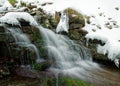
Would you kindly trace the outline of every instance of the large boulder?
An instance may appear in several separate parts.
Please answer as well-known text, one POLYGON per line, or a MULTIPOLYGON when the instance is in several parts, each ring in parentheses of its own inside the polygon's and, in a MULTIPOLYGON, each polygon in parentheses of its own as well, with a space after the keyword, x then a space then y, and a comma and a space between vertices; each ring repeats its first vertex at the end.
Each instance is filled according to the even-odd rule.
POLYGON ((85 22, 84 15, 83 15, 75 10, 70 8, 69 8, 64 11, 68 14, 69 20, 69 26, 70 24, 69 28, 72 29, 79 29, 80 27, 80 29, 85 26, 85 22))

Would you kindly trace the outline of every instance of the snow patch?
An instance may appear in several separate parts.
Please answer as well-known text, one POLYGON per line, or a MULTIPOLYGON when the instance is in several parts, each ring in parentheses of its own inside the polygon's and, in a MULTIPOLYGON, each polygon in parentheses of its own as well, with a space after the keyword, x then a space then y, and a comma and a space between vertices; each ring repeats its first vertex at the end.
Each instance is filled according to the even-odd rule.
POLYGON ((1 5, 2 3, 2 7, 0 7, 0 11, 6 11, 12 9, 14 7, 8 2, 10 1, 6 1, 6 0, 2 2, 0 2, 1 5))
POLYGON ((6 16, 1 17, 0 20, 1 23, 6 23, 14 25, 20 25, 20 20, 23 20, 21 19, 25 20, 25 21, 30 23, 30 25, 35 26, 39 25, 37 23, 31 15, 25 12, 10 12, 6 14, 4 15, 6 16))

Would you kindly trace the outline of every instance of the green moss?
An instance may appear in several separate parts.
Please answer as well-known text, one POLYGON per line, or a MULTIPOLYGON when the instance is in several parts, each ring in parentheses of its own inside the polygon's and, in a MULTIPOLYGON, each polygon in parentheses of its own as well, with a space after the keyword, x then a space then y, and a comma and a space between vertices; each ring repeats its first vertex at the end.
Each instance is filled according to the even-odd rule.
POLYGON ((70 33, 69 36, 71 39, 78 40, 81 38, 81 34, 76 30, 70 30, 69 33, 70 33))
POLYGON ((8 0, 14 7, 17 2, 16 0, 8 0))
POLYGON ((73 9, 69 8, 64 11, 68 12, 70 14, 74 14, 78 15, 79 20, 80 19, 83 19, 83 15, 75 10, 73 9))
POLYGON ((85 16, 87 24, 90 24, 90 16, 85 16))
MULTIPOLYGON (((56 78, 53 76, 49 77, 46 75, 40 75, 45 77, 40 77, 39 79, 37 78, 38 79, 34 78, 35 79, 22 77, 17 76, 13 76, 9 78, 6 78, 4 82, 5 83, 1 83, 0 82, 1 86, 56 86, 56 78)), ((90 83, 88 83, 79 79, 74 79, 69 77, 65 77, 61 76, 62 77, 58 76, 60 77, 58 81, 58 86, 94 86, 90 83)))
POLYGON ((67 12, 69 16, 70 19, 71 17, 70 21, 71 19, 70 23, 72 20, 73 18, 74 20, 73 21, 74 23, 78 23, 82 24, 83 28, 85 26, 85 22, 84 17, 82 14, 75 10, 70 8, 69 8, 65 10, 66 14, 67 12), (70 16, 75 15, 76 15, 74 18, 70 16))
POLYGON ((93 85, 89 83, 81 80, 79 79, 75 79, 68 77, 61 77, 59 81, 59 86, 91 86, 93 85))
POLYGON ((21 2, 21 6, 26 7, 26 3, 25 2, 21 2))
POLYGON ((46 61, 46 62, 39 63, 35 63, 34 66, 35 71, 36 70, 43 71, 49 67, 50 67, 50 62, 46 61))

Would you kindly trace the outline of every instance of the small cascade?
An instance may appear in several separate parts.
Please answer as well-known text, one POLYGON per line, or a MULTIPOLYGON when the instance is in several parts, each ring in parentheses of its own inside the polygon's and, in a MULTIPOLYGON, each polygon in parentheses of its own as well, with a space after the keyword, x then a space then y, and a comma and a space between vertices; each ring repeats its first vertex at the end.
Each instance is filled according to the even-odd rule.
POLYGON ((58 77, 59 73, 60 73, 71 76, 72 77, 77 77, 84 80, 90 80, 93 74, 93 69, 94 71, 94 72, 100 70, 100 69, 99 65, 91 61, 92 59, 92 57, 90 51, 81 44, 81 45, 76 43, 72 40, 71 40, 66 36, 54 33, 54 32, 48 29, 44 28, 40 26, 39 29, 43 38, 44 44, 45 42, 45 47, 47 51, 49 59, 52 60, 52 65, 50 69, 49 70, 53 72, 55 74, 56 78, 56 86, 58 86, 58 77))
POLYGON ((62 69, 67 69, 75 67, 73 66, 78 66, 82 59, 83 60, 89 60, 91 59, 91 55, 88 49, 86 49, 82 44, 81 46, 77 44, 73 41, 71 40, 67 37, 62 35, 56 34, 50 30, 42 27, 40 27, 40 31, 43 37, 43 39, 46 44, 45 46, 48 52, 48 54, 49 58, 55 60, 53 61, 54 63, 53 67, 59 68, 62 69))
POLYGON ((33 64, 33 62, 30 58, 29 54, 32 52, 32 53, 36 55, 33 55, 37 57, 36 62, 40 62, 41 61, 38 49, 37 48, 34 44, 32 44, 26 34, 24 34, 20 28, 14 27, 10 27, 12 28, 6 28, 6 33, 8 33, 13 36, 14 40, 15 40, 15 44, 20 47, 22 51, 20 52, 23 52, 19 55, 21 56, 20 59, 20 63, 22 67, 27 66, 25 65, 30 66, 28 65, 33 64))
MULTIPOLYGON (((47 51, 49 59, 52 60, 52 65, 50 69, 49 70, 53 72, 54 72, 55 76, 57 75, 56 82, 56 86, 58 86, 58 77, 59 73, 60 73, 71 76, 72 77, 76 77, 80 78, 84 80, 88 80, 89 82, 89 80, 93 75, 93 69, 94 71, 94 72, 100 70, 101 70, 98 64, 97 64, 93 62, 92 61, 92 56, 89 50, 85 47, 84 48, 84 44, 80 43, 81 44, 78 44, 74 41, 70 39, 69 38, 69 37, 59 34, 54 33, 54 32, 49 29, 45 28, 41 26, 38 27, 41 35, 43 39, 42 39, 45 44, 45 47, 47 51)), ((62 22, 60 23, 59 23, 57 27, 57 31, 56 32, 66 31, 67 33, 68 27, 68 22, 66 23, 67 22, 62 22)), ((61 17, 60 21, 64 20, 67 20, 68 16, 65 14, 63 15, 62 13, 62 16, 66 16, 65 18, 61 17)))

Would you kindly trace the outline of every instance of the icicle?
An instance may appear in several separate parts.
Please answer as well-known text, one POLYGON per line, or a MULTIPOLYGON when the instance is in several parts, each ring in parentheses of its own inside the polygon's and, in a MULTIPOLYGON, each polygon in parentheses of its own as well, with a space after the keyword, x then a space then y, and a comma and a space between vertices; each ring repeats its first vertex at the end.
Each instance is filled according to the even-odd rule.
POLYGON ((119 69, 120 61, 119 59, 115 59, 114 62, 115 64, 119 69))
POLYGON ((58 33, 64 31, 68 33, 69 26, 68 21, 69 23, 69 19, 66 13, 65 12, 61 12, 61 16, 60 21, 56 29, 57 34, 58 33))

